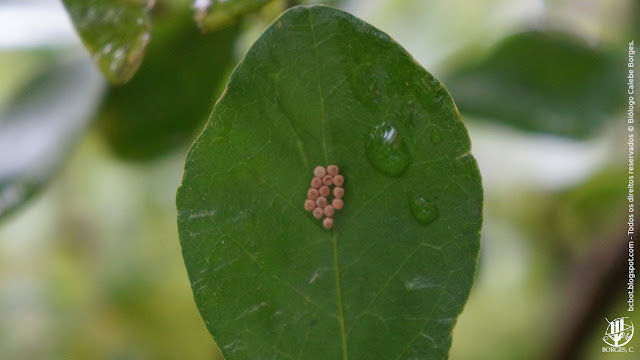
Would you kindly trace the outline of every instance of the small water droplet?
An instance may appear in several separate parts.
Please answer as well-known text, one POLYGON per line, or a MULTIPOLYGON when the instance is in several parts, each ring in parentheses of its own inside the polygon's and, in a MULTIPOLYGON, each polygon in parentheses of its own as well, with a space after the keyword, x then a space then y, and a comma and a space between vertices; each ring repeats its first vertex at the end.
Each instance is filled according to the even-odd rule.
POLYGON ((211 6, 211 0, 195 0, 193 4, 193 8, 198 11, 207 11, 211 6))
POLYGON ((104 19, 109 22, 114 21, 116 18, 116 14, 114 10, 113 9, 109 9, 104 15, 104 19))
POLYGON ((110 63, 109 70, 112 72, 116 72, 119 66, 119 62, 115 60, 110 63))
POLYGON ((124 56, 125 50, 121 48, 120 48, 116 50, 114 54, 114 59, 118 59, 124 56))
POLYGON ((408 192, 408 198, 409 208, 412 215, 417 222, 425 226, 429 225, 438 218, 439 212, 436 204, 424 198, 413 192, 408 192))
POLYGON ((434 126, 430 126, 428 132, 430 141, 434 144, 436 145, 441 143, 442 141, 442 136, 439 130, 434 126))
POLYGON ((102 48, 102 53, 105 54, 107 54, 111 52, 112 48, 112 44, 108 43, 110 44, 105 45, 103 49, 102 48))
POLYGON ((407 168, 411 162, 411 156, 408 148, 402 136, 394 126, 383 122, 370 133, 371 138, 366 148, 366 156, 370 163, 378 172, 391 177, 399 177, 407 168))
POLYGON ((92 7, 91 9, 90 7, 86 13, 86 16, 85 21, 88 23, 94 20, 96 17, 97 16, 96 9, 92 7))

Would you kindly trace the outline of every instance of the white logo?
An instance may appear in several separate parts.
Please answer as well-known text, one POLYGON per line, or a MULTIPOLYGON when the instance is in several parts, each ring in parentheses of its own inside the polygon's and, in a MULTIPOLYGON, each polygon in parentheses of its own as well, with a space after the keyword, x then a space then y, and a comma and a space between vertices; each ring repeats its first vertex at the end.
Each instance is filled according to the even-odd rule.
POLYGON ((609 324, 605 332, 605 336, 601 339, 609 345, 615 347, 621 347, 627 344, 632 339, 634 332, 634 327, 632 321, 627 317, 620 317, 610 322, 605 318, 609 324))

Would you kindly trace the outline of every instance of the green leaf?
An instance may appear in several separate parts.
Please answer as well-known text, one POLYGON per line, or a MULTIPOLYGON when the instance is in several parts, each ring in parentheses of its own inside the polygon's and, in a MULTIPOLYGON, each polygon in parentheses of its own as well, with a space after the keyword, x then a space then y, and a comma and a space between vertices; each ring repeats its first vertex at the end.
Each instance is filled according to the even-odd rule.
POLYGON ((91 118, 102 92, 103 84, 100 74, 88 58, 63 63, 50 67, 37 76, 11 99, 0 115, 0 218, 9 214, 27 201, 45 185, 59 169, 75 141, 84 131, 91 118))
POLYGON ((150 39, 150 23, 148 12, 154 1, 142 0, 62 0, 69 13, 74 25, 84 44, 94 58, 105 77, 113 84, 124 84, 132 78, 142 61, 145 49, 150 39))
POLYGON ((199 26, 204 31, 213 31, 222 29, 237 22, 245 15, 258 10, 273 0, 194 0, 193 5, 195 12, 195 19, 199 26))
POLYGON ((145 160, 154 158, 180 146, 184 146, 193 141, 195 134, 202 126, 210 112, 215 99, 222 89, 222 81, 228 73, 227 69, 232 59, 232 49, 239 32, 239 26, 233 26, 223 30, 204 35, 200 33, 191 19, 189 8, 180 13, 169 13, 163 18, 157 19, 154 31, 154 42, 150 45, 146 59, 135 78, 123 87, 110 87, 100 112, 98 124, 101 133, 112 150, 122 157, 133 160, 145 160))
POLYGON ((418 65, 406 51, 384 33, 346 13, 325 6, 293 7, 264 32, 235 70, 206 127, 189 152, 177 198, 179 232, 184 257, 198 309, 227 360, 263 358, 338 359, 445 359, 451 343, 451 332, 475 279, 482 214, 482 188, 478 167, 470 152, 470 140, 453 102, 443 85, 418 65), (344 208, 336 212, 334 229, 328 230, 303 207, 316 165, 338 164, 345 179, 344 208))
POLYGON ((511 36, 499 43, 487 58, 479 62, 460 67, 444 80, 456 101, 462 113, 505 123, 523 130, 561 135, 576 138, 585 138, 598 132, 606 120, 619 109, 620 102, 624 97, 621 88, 612 79, 623 76, 620 66, 611 61, 607 54, 566 33, 529 31, 511 36))

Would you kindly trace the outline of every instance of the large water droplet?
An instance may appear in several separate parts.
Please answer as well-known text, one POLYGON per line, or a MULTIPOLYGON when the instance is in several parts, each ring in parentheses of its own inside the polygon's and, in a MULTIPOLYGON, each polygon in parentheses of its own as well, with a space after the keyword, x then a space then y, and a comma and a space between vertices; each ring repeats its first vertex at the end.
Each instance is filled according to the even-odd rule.
POLYGON ((429 225, 438 218, 439 212, 436 204, 424 198, 413 192, 408 192, 408 200, 410 211, 415 220, 419 223, 425 226, 429 225))
POLYGON ((394 126, 383 122, 370 133, 371 138, 366 148, 366 157, 375 169, 382 174, 392 177, 399 177, 407 168, 411 162, 411 156, 408 148, 402 136, 394 126))

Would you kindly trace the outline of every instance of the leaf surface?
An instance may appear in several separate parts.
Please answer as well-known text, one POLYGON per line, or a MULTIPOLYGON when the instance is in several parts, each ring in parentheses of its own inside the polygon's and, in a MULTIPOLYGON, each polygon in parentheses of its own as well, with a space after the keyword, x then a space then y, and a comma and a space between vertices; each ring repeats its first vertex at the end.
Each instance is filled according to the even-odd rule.
POLYGON ((385 34, 349 14, 324 6, 295 7, 286 12, 258 39, 233 74, 206 127, 189 152, 177 198, 179 232, 184 257, 198 309, 226 359, 445 359, 450 346, 452 328, 469 294, 476 272, 482 212, 482 189, 478 167, 470 152, 470 140, 453 102, 444 86, 416 63, 409 54, 385 34), (315 166, 337 164, 345 179, 344 208, 336 212, 334 229, 328 230, 303 207, 315 166))
POLYGON ((90 120, 102 93, 103 83, 99 72, 87 57, 51 66, 33 79, 8 102, 0 115, 0 218, 4 217, 22 205, 50 181, 66 158, 71 146, 83 132, 90 120))
POLYGON ((93 56, 103 74, 112 84, 124 84, 132 78, 142 61, 146 47, 150 39, 150 30, 151 26, 148 11, 153 1, 143 0, 62 0, 70 16, 73 23, 85 46, 93 56))

